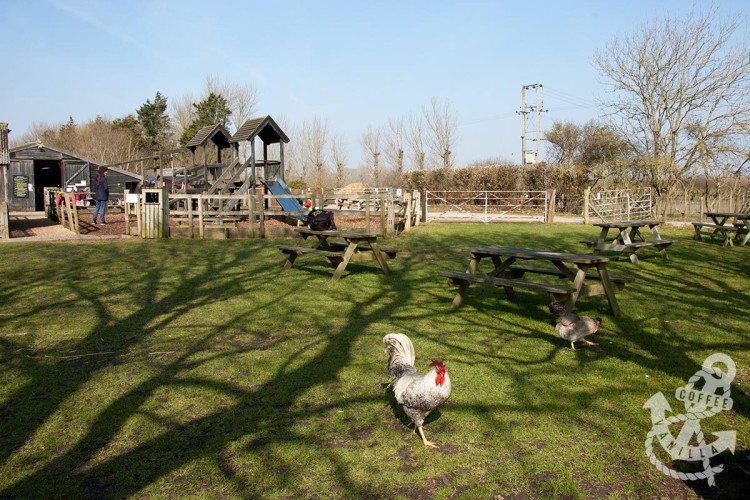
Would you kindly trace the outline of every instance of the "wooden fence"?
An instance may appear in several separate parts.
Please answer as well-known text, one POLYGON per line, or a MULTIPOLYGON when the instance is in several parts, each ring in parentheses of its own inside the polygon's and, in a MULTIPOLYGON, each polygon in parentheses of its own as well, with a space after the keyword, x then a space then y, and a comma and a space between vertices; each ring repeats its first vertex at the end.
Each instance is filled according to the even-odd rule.
MULTIPOLYGON (((290 212, 282 210, 278 199, 289 198, 299 199, 305 197, 300 195, 246 194, 241 195, 197 194, 174 193, 168 194, 167 213, 170 236, 190 238, 211 238, 220 237, 243 238, 263 238, 290 235, 295 225, 288 225, 281 234, 267 227, 267 221, 273 218, 293 223, 295 218, 302 224, 306 212, 290 212)), ((310 195, 312 206, 329 210, 338 215, 362 218, 362 227, 355 228, 371 232, 375 232, 386 238, 395 236, 400 232, 409 230, 421 220, 421 196, 417 191, 398 197, 391 193, 367 193, 359 195, 343 195, 314 194, 310 195)), ((141 195, 125 192, 125 218, 126 234, 150 237, 152 224, 144 214, 144 203, 141 195), (133 231, 133 221, 137 229, 133 231)))
POLYGON ((8 210, 8 205, 5 201, 0 201, 0 239, 10 239, 10 230, 8 210))

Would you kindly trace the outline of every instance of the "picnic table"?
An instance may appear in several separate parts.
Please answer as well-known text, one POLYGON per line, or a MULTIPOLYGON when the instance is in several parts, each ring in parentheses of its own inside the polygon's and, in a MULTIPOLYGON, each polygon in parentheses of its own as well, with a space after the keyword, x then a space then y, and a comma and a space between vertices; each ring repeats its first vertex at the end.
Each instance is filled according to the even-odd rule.
POLYGON ((705 215, 711 219, 713 223, 693 222, 695 233, 694 239, 701 240, 703 235, 707 236, 711 239, 719 239, 723 241, 723 246, 732 246, 736 240, 739 246, 745 246, 750 238, 750 225, 748 221, 750 218, 750 213, 744 212, 706 212, 705 215), (727 223, 730 219, 735 219, 732 224, 727 223))
POLYGON ((637 251, 645 247, 656 247, 662 257, 668 258, 666 250, 675 241, 662 238, 659 231, 659 226, 664 222, 652 220, 636 220, 632 221, 620 221, 604 222, 593 224, 601 229, 597 238, 593 240, 585 240, 581 242, 592 248, 595 255, 604 252, 612 252, 627 255, 632 263, 638 263, 637 251), (641 229, 648 227, 650 234, 644 235, 641 229))
POLYGON ((601 255, 567 253, 503 247, 480 247, 471 249, 471 259, 466 272, 442 271, 438 273, 448 278, 448 282, 459 287, 458 291, 452 302, 452 307, 459 307, 469 286, 473 283, 487 283, 504 288, 506 294, 511 301, 515 296, 515 287, 545 292, 552 298, 564 305, 567 310, 572 310, 579 298, 597 295, 606 295, 611 310, 614 315, 619 315, 620 311, 615 295, 615 289, 622 289, 626 283, 634 281, 631 277, 611 277, 606 267, 611 258, 601 255), (527 274, 551 275, 560 279, 561 283, 552 284, 522 279, 527 274), (479 273, 479 264, 484 259, 490 259, 494 268, 485 274, 479 273), (528 261, 542 262, 542 266, 516 265, 519 261, 525 264, 528 261))
POLYGON ((278 246, 279 250, 288 257, 284 264, 284 270, 291 268, 299 255, 317 255, 326 258, 331 264, 337 266, 331 281, 336 281, 342 276, 351 260, 376 260, 385 275, 390 275, 390 270, 385 259, 395 257, 396 250, 382 248, 378 243, 379 236, 375 233, 334 230, 318 231, 306 228, 299 228, 294 230, 305 240, 312 238, 316 239, 313 247, 282 245, 278 246), (334 241, 338 239, 344 241, 334 241))

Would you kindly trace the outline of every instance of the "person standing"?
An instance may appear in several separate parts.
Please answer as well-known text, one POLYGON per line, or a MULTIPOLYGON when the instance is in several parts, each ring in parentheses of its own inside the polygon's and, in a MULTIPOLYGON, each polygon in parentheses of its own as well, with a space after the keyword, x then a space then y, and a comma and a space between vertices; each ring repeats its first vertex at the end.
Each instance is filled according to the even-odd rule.
POLYGON ((105 220, 106 207, 109 196, 109 191, 107 173, 108 168, 103 166, 98 169, 98 173, 94 180, 94 190, 95 208, 93 214, 93 223, 97 225, 97 216, 100 216, 101 224, 107 224, 105 220))

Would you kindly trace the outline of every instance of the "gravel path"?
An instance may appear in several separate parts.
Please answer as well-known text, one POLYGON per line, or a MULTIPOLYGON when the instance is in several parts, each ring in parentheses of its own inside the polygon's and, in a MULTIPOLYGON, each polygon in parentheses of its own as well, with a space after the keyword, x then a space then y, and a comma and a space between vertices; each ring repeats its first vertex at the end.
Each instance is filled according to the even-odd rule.
POLYGON ((54 241, 60 240, 89 241, 112 239, 131 238, 125 234, 125 225, 124 214, 116 213, 108 214, 106 225, 93 225, 89 215, 82 214, 80 221, 81 234, 77 235, 72 231, 66 229, 61 225, 47 218, 43 212, 13 212, 9 213, 10 234, 11 238, 7 240, 0 240, 2 242, 54 241))

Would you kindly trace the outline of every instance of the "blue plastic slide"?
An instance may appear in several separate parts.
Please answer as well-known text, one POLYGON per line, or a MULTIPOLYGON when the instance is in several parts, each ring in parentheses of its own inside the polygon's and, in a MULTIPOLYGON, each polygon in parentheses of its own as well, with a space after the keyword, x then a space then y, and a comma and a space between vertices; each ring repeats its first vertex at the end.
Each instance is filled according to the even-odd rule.
MULTIPOLYGON (((304 213, 306 211, 296 198, 292 198, 280 197, 275 200, 280 204, 283 211, 290 212, 299 212, 296 214, 292 214, 293 217, 299 218, 304 221, 308 218, 304 213)), ((282 179, 277 177, 276 179, 263 181, 271 194, 276 195, 292 195, 291 191, 282 179)))

